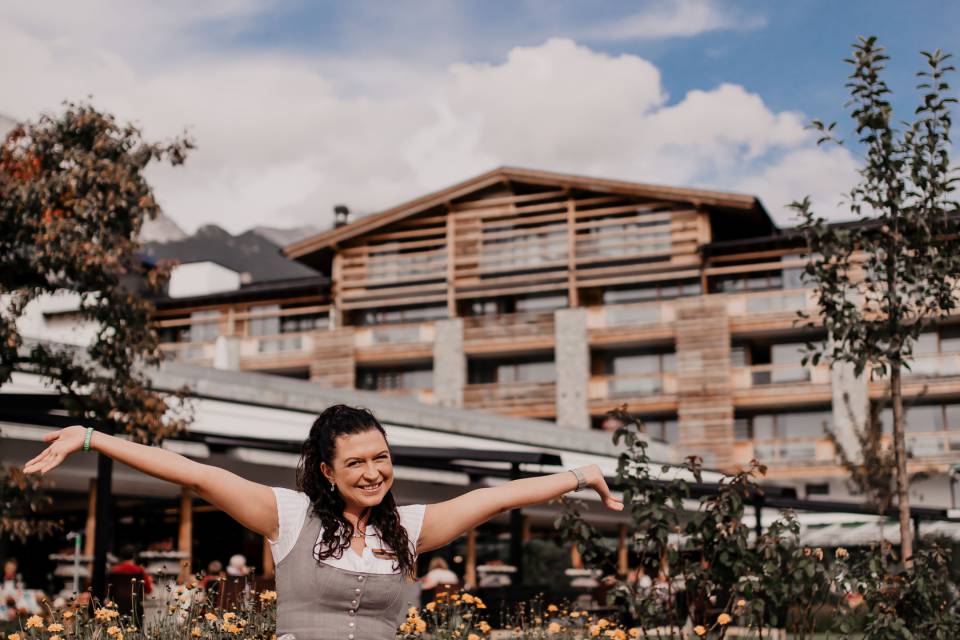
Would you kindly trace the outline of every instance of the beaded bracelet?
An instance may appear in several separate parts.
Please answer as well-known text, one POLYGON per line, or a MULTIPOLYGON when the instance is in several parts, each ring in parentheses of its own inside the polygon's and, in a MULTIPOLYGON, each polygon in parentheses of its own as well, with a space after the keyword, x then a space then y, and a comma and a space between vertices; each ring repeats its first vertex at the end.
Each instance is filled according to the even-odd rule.
POLYGON ((94 427, 87 427, 85 436, 83 444, 83 451, 90 451, 90 443, 92 435, 94 431, 94 427))

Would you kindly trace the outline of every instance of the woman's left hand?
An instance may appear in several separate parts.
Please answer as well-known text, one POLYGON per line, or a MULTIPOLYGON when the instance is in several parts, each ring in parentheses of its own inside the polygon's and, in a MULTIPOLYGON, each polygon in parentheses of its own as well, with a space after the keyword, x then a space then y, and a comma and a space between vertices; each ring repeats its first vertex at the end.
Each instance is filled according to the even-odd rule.
POLYGON ((612 495, 601 470, 597 465, 590 465, 580 468, 589 486, 596 491, 605 506, 610 509, 616 511, 620 511, 624 509, 623 503, 612 495))

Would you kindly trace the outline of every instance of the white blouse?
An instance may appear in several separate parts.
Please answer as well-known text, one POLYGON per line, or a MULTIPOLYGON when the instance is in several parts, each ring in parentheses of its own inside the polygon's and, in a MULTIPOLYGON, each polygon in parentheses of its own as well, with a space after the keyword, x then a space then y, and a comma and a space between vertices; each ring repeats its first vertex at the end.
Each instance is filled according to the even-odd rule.
MULTIPOLYGON (((279 532, 277 540, 270 540, 274 564, 279 563, 293 548, 299 536, 310 505, 310 500, 306 494, 285 488, 273 487, 278 508, 279 532)), ((324 559, 323 563, 346 570, 367 573, 390 574, 396 573, 393 559, 375 557, 371 550, 375 548, 388 548, 381 540, 374 526, 368 525, 366 529, 365 547, 362 556, 349 548, 345 549, 340 558, 332 557, 324 559)), ((398 506, 401 525, 406 529, 414 554, 422 525, 426 504, 398 506)))

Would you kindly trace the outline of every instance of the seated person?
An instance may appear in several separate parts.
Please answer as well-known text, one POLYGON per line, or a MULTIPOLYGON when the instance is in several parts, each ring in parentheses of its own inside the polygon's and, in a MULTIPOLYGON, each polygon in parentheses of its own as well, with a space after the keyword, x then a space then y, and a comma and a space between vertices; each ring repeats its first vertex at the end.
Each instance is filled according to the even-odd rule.
POLYGON ((144 593, 149 595, 152 591, 152 579, 145 569, 134 561, 136 550, 134 546, 129 544, 123 546, 118 553, 119 562, 111 568, 109 572, 111 576, 123 576, 127 575, 144 580, 144 593))
POLYGON ((434 556, 430 561, 427 572, 421 579, 421 585, 423 590, 430 590, 442 585, 444 586, 449 585, 455 589, 459 584, 459 578, 456 573, 450 570, 446 560, 440 556, 434 556))

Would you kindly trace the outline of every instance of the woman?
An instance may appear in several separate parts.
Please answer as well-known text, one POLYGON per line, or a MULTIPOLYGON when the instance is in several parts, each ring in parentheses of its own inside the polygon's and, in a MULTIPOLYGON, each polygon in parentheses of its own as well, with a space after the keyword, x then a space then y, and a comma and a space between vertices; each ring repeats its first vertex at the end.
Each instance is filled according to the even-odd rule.
POLYGON ((201 464, 163 449, 139 445, 76 425, 46 435, 47 448, 24 466, 25 473, 48 473, 76 450, 93 450, 155 477, 187 487, 253 531, 270 539, 275 562, 278 599, 278 635, 292 634, 299 640, 392 640, 404 603, 400 596, 406 578, 414 575, 416 554, 441 547, 502 511, 544 502, 575 489, 594 488, 608 508, 620 511, 624 506, 612 496, 598 467, 593 465, 551 475, 515 480, 496 487, 477 489, 441 503, 398 507, 391 492, 394 476, 385 430, 367 410, 338 405, 326 409, 315 421, 303 446, 297 473, 298 491, 262 486, 217 467, 201 464))

